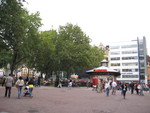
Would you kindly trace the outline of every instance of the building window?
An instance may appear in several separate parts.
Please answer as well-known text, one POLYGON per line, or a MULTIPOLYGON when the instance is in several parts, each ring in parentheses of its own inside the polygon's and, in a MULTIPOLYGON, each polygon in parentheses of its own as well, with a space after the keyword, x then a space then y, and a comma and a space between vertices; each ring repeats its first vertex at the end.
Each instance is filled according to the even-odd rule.
POLYGON ((138 56, 133 56, 129 57, 122 57, 122 60, 137 60, 138 58, 138 56))
POLYGON ((132 69, 122 69, 122 72, 132 72, 132 69))
POLYGON ((145 67, 143 62, 142 64, 140 61, 140 67, 145 67))
POLYGON ((119 46, 111 46, 110 49, 119 49, 121 47, 119 46))
POLYGON ((137 50, 132 50, 134 51, 122 51, 122 54, 134 54, 138 53, 137 50))
POLYGON ((140 55, 144 55, 144 51, 141 51, 140 49, 140 55))
POLYGON ((140 69, 140 73, 145 73, 145 70, 144 69, 140 69))
POLYGON ((122 45, 121 48, 137 48, 138 47, 136 43, 135 45, 122 45))
POLYGON ((122 66, 138 66, 138 63, 136 62, 134 63, 122 63, 122 66))
POLYGON ((144 60, 144 57, 140 56, 140 60, 144 60))
POLYGON ((111 59, 112 61, 115 60, 120 60, 120 57, 112 57, 111 59))
POLYGON ((122 72, 138 72, 138 69, 122 69, 122 72))
POLYGON ((111 66, 120 66, 120 63, 111 63, 111 66))
POLYGON ((122 75, 122 78, 138 78, 138 75, 122 75))
POLYGON ((114 55, 119 55, 121 53, 119 52, 112 52, 109 54, 114 55))

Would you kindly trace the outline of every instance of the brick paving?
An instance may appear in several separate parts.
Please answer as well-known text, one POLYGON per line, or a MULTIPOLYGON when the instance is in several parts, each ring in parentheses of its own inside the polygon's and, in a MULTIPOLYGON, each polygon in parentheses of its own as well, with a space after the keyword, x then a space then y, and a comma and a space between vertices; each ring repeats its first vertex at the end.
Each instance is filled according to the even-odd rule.
POLYGON ((4 87, 0 87, 0 113, 150 113, 150 93, 148 92, 144 92, 144 96, 139 96, 135 94, 131 95, 129 91, 128 90, 127 95, 125 101, 121 95, 120 90, 119 92, 118 90, 116 95, 111 95, 108 97, 105 96, 105 93, 98 93, 94 91, 93 92, 91 88, 72 88, 70 91, 67 87, 62 88, 46 87, 41 86, 43 87, 38 87, 34 88, 33 93, 33 98, 25 97, 20 98, 22 99, 17 99, 17 89, 13 86, 11 97, 9 98, 4 97, 4 87))

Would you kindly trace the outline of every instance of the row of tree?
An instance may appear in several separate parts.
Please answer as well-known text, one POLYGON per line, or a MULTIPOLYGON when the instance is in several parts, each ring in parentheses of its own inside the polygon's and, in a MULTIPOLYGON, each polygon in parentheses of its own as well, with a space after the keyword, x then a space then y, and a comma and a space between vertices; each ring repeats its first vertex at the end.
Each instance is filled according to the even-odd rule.
POLYGON ((80 71, 88 69, 99 66, 101 60, 104 59, 104 50, 101 50, 95 46, 90 46, 90 38, 83 32, 79 26, 70 24, 68 22, 65 26, 61 26, 56 30, 52 29, 48 31, 39 31, 39 29, 42 25, 40 15, 38 12, 30 14, 27 10, 23 8, 22 1, 14 0, 1 0, 0 5, 0 68, 4 67, 4 69, 9 62, 11 66, 11 74, 16 70, 22 66, 23 64, 30 69, 34 68, 41 73, 45 73, 47 77, 53 73, 57 74, 57 72, 63 71, 67 73, 69 79, 71 73, 76 73, 80 71))

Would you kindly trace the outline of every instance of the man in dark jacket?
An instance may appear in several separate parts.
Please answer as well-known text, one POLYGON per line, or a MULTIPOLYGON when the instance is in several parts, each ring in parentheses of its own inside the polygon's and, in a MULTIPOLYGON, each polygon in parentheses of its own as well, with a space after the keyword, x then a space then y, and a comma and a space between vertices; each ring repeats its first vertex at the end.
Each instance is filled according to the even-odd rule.
POLYGON ((122 93, 125 100, 125 98, 127 90, 127 85, 123 82, 121 86, 122 90, 122 93))
POLYGON ((130 85, 131 90, 131 94, 133 94, 134 90, 134 85, 133 80, 130 85))

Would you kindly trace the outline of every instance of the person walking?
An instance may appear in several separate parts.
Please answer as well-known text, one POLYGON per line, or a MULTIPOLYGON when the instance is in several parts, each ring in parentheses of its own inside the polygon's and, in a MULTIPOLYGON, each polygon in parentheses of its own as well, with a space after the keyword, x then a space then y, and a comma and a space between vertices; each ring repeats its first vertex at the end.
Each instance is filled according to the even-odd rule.
POLYGON ((68 88, 71 89, 72 87, 72 80, 70 79, 68 84, 68 88))
POLYGON ((59 77, 59 82, 58 80, 59 83, 57 87, 60 88, 62 88, 62 81, 59 77))
POLYGON ((125 99, 127 90, 127 85, 123 82, 121 86, 122 90, 122 94, 124 99, 125 99))
POLYGON ((106 96, 109 96, 110 84, 107 80, 105 83, 105 86, 106 96))
POLYGON ((29 75, 28 74, 25 80, 25 84, 28 83, 29 79, 29 75))
POLYGON ((130 85, 131 93, 132 95, 134 92, 134 85, 133 80, 130 85))
POLYGON ((2 87, 5 85, 6 75, 4 75, 2 79, 2 87))
POLYGON ((145 87, 144 83, 140 83, 138 86, 139 94, 140 96, 144 96, 143 91, 145 87))
POLYGON ((139 95, 138 85, 140 84, 136 83, 134 86, 135 88, 136 94, 139 95))
POLYGON ((41 77, 39 75, 38 80, 38 87, 42 86, 41 85, 41 77))
POLYGON ((24 81, 22 77, 20 76, 18 80, 16 81, 15 85, 19 86, 17 87, 18 91, 18 99, 20 99, 22 91, 22 87, 24 86, 24 81))
POLYGON ((28 84, 29 88, 29 96, 32 97, 33 97, 32 92, 33 92, 33 88, 35 84, 35 82, 32 77, 27 84, 28 84))
POLYGON ((9 96, 7 97, 10 98, 11 94, 11 89, 13 85, 14 80, 12 76, 11 75, 10 73, 9 76, 5 78, 5 83, 4 81, 5 87, 5 97, 9 96))
POLYGON ((98 82, 98 87, 97 91, 98 93, 102 93, 103 87, 102 79, 99 79, 98 82))
POLYGON ((116 90, 117 84, 114 80, 112 83, 112 95, 115 95, 116 94, 116 90))

